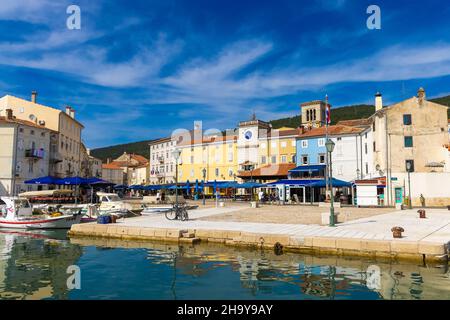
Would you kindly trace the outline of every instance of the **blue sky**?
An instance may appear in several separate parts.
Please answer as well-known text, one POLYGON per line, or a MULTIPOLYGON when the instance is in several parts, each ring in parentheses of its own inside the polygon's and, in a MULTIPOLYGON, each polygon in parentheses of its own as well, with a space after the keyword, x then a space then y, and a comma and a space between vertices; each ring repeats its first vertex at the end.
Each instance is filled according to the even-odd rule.
POLYGON ((322 98, 328 93, 332 107, 373 102, 375 92, 382 91, 385 104, 413 96, 422 85, 430 98, 450 94, 450 2, 434 0, 422 1, 340 0, 280 1, 248 0, 242 1, 196 0, 133 1, 115 0, 102 1, 5 0, 0 7, 0 94, 10 94, 29 99, 31 90, 37 90, 39 103, 63 108, 67 103, 76 109, 78 119, 86 125, 82 139, 92 148, 165 136, 178 128, 193 128, 193 120, 202 120, 204 129, 216 128, 223 129, 235 127, 238 121, 248 119, 254 110, 259 119, 268 120, 299 114, 299 103, 322 98), (366 27, 367 7, 376 3, 381 9, 381 30, 370 30, 366 27), (81 9, 81 30, 68 30, 66 7, 76 3, 81 9))

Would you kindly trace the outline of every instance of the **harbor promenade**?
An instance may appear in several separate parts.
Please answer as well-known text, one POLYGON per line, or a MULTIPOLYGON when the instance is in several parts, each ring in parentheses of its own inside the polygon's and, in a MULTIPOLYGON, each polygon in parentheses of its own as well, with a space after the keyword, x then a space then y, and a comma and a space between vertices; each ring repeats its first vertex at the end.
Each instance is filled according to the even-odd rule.
MULTIPOLYGON (((391 259, 410 260, 430 263, 447 261, 448 248, 450 241, 450 211, 442 209, 426 209, 427 219, 420 219, 416 209, 410 210, 394 211, 339 223, 335 227, 323 226, 318 224, 264 223, 259 222, 213 221, 207 219, 227 215, 231 217, 243 210, 243 206, 228 206, 230 207, 208 208, 189 211, 190 221, 169 221, 161 214, 117 220, 117 223, 104 225, 93 223, 74 225, 68 234, 72 237, 102 237, 129 240, 146 240, 173 241, 185 244, 194 244, 198 242, 216 242, 228 245, 261 247, 269 249, 296 251, 307 253, 373 257, 379 259, 391 259), (394 238, 391 229, 397 226, 402 227, 404 231, 401 238, 394 238)), ((284 209, 274 207, 275 211, 284 209)))

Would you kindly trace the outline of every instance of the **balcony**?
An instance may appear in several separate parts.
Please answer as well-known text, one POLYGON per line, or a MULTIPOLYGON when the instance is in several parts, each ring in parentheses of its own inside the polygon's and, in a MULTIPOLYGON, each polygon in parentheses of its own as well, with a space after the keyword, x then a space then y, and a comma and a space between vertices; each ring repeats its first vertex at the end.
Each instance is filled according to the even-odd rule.
POLYGON ((28 158, 39 159, 43 159, 45 156, 45 150, 43 149, 26 149, 25 152, 25 157, 28 158))
POLYGON ((52 152, 50 155, 50 162, 55 164, 63 161, 63 159, 62 155, 58 152, 52 152))
POLYGON ((161 157, 157 157, 157 159, 159 162, 160 163, 164 163, 164 157, 160 156, 161 157))

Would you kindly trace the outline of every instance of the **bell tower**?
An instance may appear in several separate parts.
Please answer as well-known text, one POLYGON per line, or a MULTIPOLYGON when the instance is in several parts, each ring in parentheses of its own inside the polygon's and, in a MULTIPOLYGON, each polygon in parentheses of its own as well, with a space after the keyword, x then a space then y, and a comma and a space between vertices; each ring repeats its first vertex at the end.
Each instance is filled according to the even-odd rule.
POLYGON ((326 110, 327 106, 325 102, 320 100, 308 102, 300 104, 301 110, 301 125, 306 128, 317 128, 322 126, 326 124, 326 110))

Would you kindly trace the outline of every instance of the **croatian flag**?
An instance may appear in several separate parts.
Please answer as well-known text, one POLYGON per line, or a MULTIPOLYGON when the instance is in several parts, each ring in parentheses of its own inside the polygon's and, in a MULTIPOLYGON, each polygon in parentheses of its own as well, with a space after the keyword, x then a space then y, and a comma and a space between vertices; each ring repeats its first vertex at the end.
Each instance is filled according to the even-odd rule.
POLYGON ((328 102, 328 95, 326 95, 326 123, 328 126, 331 122, 331 118, 330 109, 328 102))

